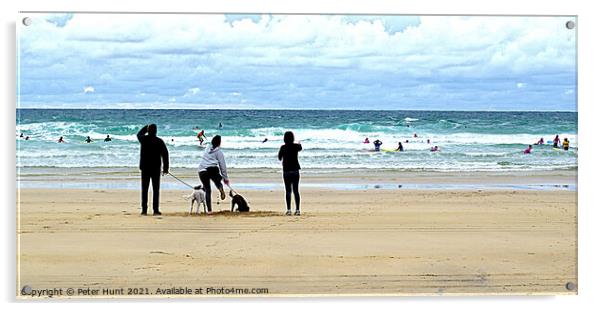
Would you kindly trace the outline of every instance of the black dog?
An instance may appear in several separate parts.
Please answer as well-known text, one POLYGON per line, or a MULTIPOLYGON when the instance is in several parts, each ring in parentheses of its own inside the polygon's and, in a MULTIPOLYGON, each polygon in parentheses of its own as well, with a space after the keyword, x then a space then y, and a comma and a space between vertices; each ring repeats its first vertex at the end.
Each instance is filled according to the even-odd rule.
POLYGON ((249 212, 250 208, 245 199, 239 194, 234 195, 232 189, 229 193, 231 200, 232 204, 230 205, 232 206, 231 211, 234 212, 234 209, 235 205, 238 205, 237 210, 239 212, 249 212))

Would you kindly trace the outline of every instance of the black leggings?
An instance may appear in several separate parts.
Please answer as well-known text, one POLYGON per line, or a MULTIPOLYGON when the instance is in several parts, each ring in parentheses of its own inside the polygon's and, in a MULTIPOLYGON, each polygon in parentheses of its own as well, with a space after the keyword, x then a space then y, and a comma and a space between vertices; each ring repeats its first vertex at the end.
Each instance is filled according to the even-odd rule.
POLYGON ((218 189, 222 189, 224 187, 221 183, 222 177, 218 167, 210 167, 203 171, 199 172, 199 177, 204 189, 207 208, 208 212, 212 212, 211 205, 211 186, 210 181, 212 180, 218 189))
POLYGON ((299 182, 300 178, 299 171, 288 171, 283 173, 283 176, 286 193, 285 197, 286 201, 287 210, 291 210, 291 191, 294 192, 296 208, 296 210, 300 210, 299 182))

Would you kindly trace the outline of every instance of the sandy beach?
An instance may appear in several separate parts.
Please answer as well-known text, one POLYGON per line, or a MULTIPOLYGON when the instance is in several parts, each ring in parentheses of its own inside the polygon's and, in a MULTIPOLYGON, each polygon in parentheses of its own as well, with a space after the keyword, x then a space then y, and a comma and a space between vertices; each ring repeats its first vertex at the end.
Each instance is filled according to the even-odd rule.
MULTIPOLYGON (((251 295, 380 295, 473 293, 478 294, 575 294, 577 290, 566 290, 567 281, 577 284, 577 192, 567 190, 429 190, 381 189, 347 190, 318 188, 302 188, 302 217, 284 217, 283 190, 245 190, 244 195, 250 202, 252 213, 242 215, 229 213, 229 200, 214 206, 214 211, 222 211, 210 216, 188 215, 189 204, 182 198, 189 190, 166 190, 161 193, 162 217, 139 216, 139 191, 114 189, 46 189, 24 188, 19 191, 18 248, 18 272, 17 293, 26 285, 33 289, 80 288, 93 290, 143 288, 142 294, 156 295, 156 290, 185 287, 205 289, 199 297, 229 292, 206 293, 207 288, 255 289, 251 295)), ((575 179, 574 173, 540 177, 550 182, 575 179)), ((491 176, 472 174, 472 179, 488 184, 491 176)), ((127 293, 113 292, 114 295, 132 297, 127 293)), ((307 176, 306 183, 320 177, 307 176)), ((454 178, 440 178, 449 182, 457 182, 454 178)), ((90 297, 81 292, 77 297, 90 297)))

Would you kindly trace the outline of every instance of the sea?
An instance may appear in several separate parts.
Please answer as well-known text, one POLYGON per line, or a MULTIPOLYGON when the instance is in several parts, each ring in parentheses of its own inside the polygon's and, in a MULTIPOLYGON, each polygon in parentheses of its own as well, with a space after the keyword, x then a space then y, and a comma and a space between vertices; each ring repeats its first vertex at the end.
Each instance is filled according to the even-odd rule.
POLYGON ((381 169, 406 171, 509 171, 576 170, 578 153, 577 112, 527 112, 332 110, 220 110, 152 109, 147 110, 127 109, 16 109, 16 166, 22 168, 52 167, 61 168, 136 168, 139 160, 139 144, 135 135, 143 125, 154 123, 158 125, 158 136, 164 140, 168 148, 172 167, 196 168, 204 149, 195 136, 203 128, 209 140, 215 135, 222 135, 222 147, 229 168, 281 168, 277 155, 285 131, 293 131, 295 138, 304 147, 299 156, 302 169, 332 170, 341 169, 381 169), (570 149, 566 151, 552 148, 551 144, 555 134, 570 140, 570 149), (524 154, 523 149, 537 141, 544 138, 545 145, 535 145, 532 154, 524 154), (375 152, 372 143, 376 138, 383 142, 382 152, 375 152), (402 141, 404 152, 392 152, 402 141), (113 139, 109 142, 103 142, 107 134, 113 139), (440 148, 439 152, 430 152, 433 146, 440 148), (60 136, 64 137, 65 143, 57 143, 60 136), (87 136, 93 139, 91 143, 84 142, 87 136), (364 144, 366 137, 371 143, 364 144))

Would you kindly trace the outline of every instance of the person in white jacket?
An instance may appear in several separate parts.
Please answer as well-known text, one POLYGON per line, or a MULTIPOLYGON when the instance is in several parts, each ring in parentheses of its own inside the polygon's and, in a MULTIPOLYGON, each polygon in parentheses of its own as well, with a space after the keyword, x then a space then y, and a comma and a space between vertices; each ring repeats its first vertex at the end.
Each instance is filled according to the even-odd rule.
POLYGON ((223 201, 226 196, 221 180, 223 179, 226 185, 230 185, 227 173, 227 169, 223 153, 220 148, 221 142, 221 135, 217 135, 212 138, 211 142, 205 150, 202 156, 198 171, 199 177, 204 189, 207 208, 207 213, 211 214, 212 211, 211 206, 211 182, 212 180, 220 192, 221 198, 223 201))

